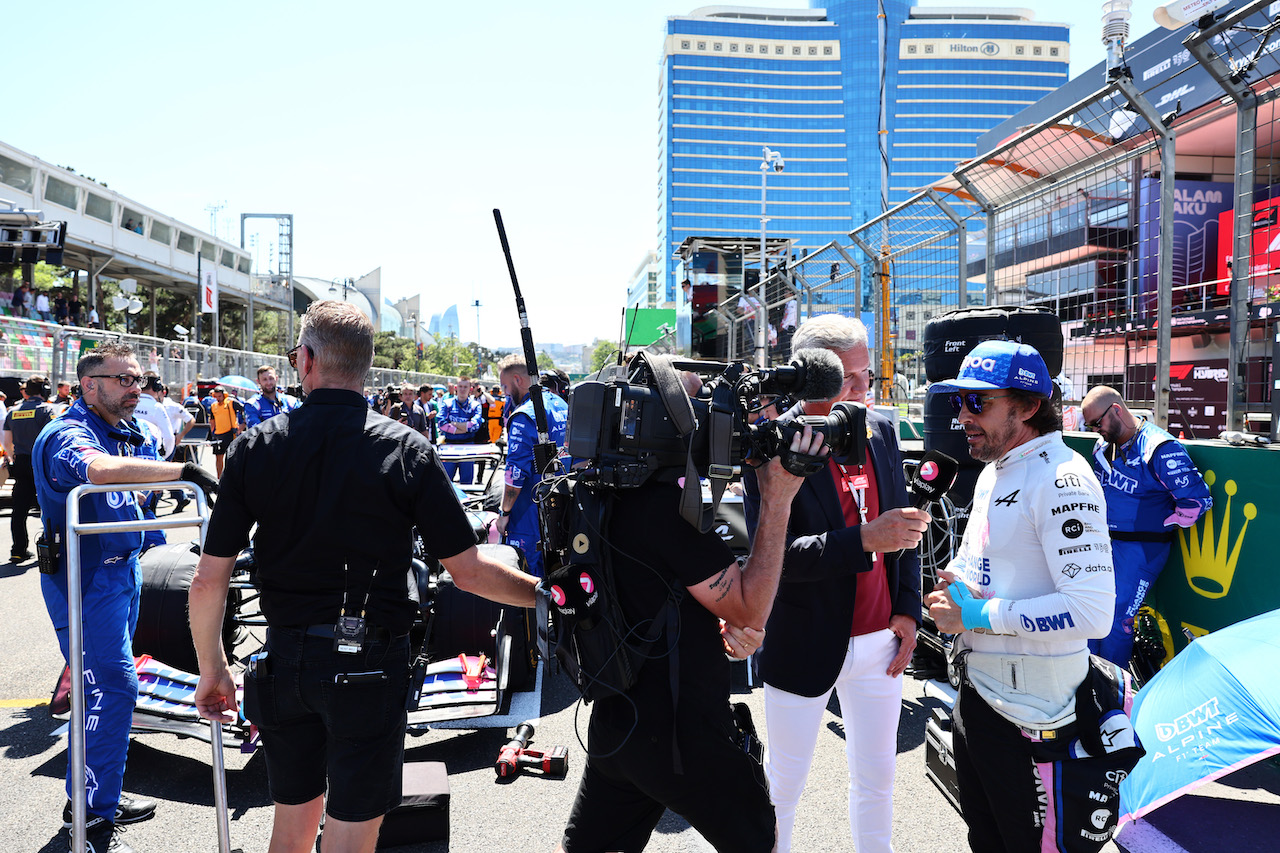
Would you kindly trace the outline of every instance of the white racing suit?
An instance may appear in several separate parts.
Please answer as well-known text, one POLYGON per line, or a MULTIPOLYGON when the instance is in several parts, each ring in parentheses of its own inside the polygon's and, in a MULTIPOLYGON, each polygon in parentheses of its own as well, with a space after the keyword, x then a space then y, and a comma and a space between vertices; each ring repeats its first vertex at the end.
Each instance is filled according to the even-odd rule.
MULTIPOLYGON (((970 518, 959 552, 949 567, 984 604, 990 627, 964 631, 955 640, 954 656, 964 678, 955 709, 955 748, 961 800, 973 851, 1097 850, 1109 839, 1118 818, 1120 771, 1110 779, 1081 746, 1076 723, 1077 692, 1090 674, 1088 641, 1109 632, 1116 597, 1103 491, 1087 462, 1064 444, 1060 433, 1054 432, 1023 444, 983 470, 977 482, 970 518)), ((1133 744, 1131 729, 1121 740, 1133 744)))

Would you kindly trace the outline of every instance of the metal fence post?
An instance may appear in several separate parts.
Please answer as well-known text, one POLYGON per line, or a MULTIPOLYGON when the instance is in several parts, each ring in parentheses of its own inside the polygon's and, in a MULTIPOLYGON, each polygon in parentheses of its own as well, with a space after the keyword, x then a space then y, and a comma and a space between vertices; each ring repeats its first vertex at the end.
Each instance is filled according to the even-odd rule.
POLYGON ((1157 297, 1157 356, 1154 380, 1154 420, 1162 429, 1168 426, 1170 387, 1172 300, 1173 246, 1176 167, 1175 146, 1176 135, 1172 128, 1128 78, 1121 75, 1114 80, 1115 87, 1128 99, 1129 105, 1145 119, 1154 133, 1158 134, 1161 166, 1160 185, 1157 297))

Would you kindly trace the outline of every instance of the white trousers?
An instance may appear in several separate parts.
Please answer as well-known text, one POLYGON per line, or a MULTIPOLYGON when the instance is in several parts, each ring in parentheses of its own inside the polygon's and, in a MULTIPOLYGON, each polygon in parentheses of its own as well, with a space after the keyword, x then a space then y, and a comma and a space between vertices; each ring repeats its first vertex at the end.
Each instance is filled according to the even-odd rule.
MULTIPOLYGON (((852 836, 857 853, 891 853, 892 795, 896 764, 896 746, 902 694, 901 676, 891 677, 885 673, 899 647, 899 639, 887 629, 850 639, 845 661, 833 688, 837 694, 844 725, 849 775, 849 815, 852 836)), ((764 764, 778 825, 777 853, 789 853, 797 807, 811 765, 820 725, 831 691, 817 697, 804 697, 765 684, 767 746, 764 764)))

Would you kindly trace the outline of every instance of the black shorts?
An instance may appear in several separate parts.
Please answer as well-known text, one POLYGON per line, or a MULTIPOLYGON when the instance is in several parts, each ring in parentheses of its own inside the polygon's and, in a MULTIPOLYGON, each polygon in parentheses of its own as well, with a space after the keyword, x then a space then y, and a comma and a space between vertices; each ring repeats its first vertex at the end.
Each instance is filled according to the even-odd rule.
POLYGON ((260 728, 272 800, 290 806, 306 803, 327 792, 326 813, 339 820, 358 822, 379 818, 400 804, 408 679, 408 637, 374 639, 360 655, 341 654, 333 650, 333 638, 305 635, 301 629, 272 629, 268 630, 266 675, 245 678, 245 715, 260 728), (366 676, 357 683, 342 683, 339 674, 382 672, 386 677, 366 676))
POLYGON ((212 451, 214 456, 220 456, 225 455, 231 442, 232 442, 236 435, 235 431, 230 431, 225 433, 213 434, 210 438, 213 447, 212 451))
MULTIPOLYGON (((626 853, 643 850, 666 808, 682 816, 717 850, 732 850, 738 853, 770 853, 775 843, 775 815, 760 766, 735 744, 731 713, 726 699, 722 707, 697 710, 680 703, 680 745, 683 776, 672 771, 671 733, 637 728, 615 754, 607 758, 588 757, 562 842, 566 853, 585 853, 604 850, 626 853)), ((612 750, 618 741, 607 733, 600 739, 592 726, 592 751, 612 750)))

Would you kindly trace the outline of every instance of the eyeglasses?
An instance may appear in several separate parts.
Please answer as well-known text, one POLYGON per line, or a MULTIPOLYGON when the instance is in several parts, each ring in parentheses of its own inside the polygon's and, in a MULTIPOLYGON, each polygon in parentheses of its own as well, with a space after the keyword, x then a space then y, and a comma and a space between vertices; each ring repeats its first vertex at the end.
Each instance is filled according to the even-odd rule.
POLYGON ((1110 406, 1108 406, 1100 416, 1095 421, 1087 421, 1083 424, 1087 430, 1094 431, 1099 429, 1103 421, 1116 404, 1114 401, 1110 406))
POLYGON ((865 380, 868 387, 875 382, 875 375, 873 371, 869 369, 865 371, 848 373, 843 376, 844 382, 849 383, 859 380, 865 380))
POLYGON ((966 405, 971 414, 979 415, 983 413, 984 406, 992 400, 1008 397, 1013 395, 984 395, 977 393, 969 393, 965 394, 952 394, 949 400, 954 413, 958 415, 966 405))
POLYGON ((120 386, 124 388, 129 388, 139 384, 143 381, 143 376, 126 373, 111 375, 88 375, 89 378, 94 378, 113 379, 117 380, 120 386))
POLYGON ((305 348, 310 358, 314 359, 314 354, 310 347, 302 344, 299 344, 287 352, 286 354, 290 367, 296 369, 299 350, 305 348))

